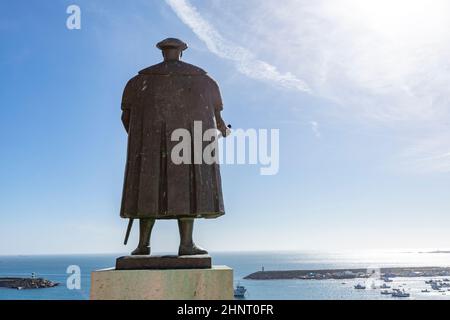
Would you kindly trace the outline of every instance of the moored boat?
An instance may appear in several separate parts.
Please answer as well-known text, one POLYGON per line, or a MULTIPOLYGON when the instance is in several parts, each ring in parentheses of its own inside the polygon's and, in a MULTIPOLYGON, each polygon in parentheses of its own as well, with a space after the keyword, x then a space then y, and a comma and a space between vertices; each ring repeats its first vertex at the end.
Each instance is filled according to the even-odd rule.
POLYGON ((243 286, 238 284, 234 290, 234 297, 239 298, 245 298, 245 293, 246 295, 247 289, 243 286))
POLYGON ((403 288, 403 290, 398 289, 394 289, 392 295, 392 297, 399 297, 403 298, 406 297, 410 297, 410 293, 406 292, 403 288))

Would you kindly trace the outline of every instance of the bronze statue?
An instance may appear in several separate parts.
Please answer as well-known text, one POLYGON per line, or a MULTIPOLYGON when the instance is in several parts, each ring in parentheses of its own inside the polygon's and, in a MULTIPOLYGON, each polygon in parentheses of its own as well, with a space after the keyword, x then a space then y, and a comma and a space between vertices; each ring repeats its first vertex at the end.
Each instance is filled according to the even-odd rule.
POLYGON ((171 150, 178 141, 171 141, 171 135, 174 130, 182 128, 193 132, 194 121, 201 121, 203 131, 217 128, 225 138, 227 134, 227 127, 221 117, 222 103, 220 92, 216 82, 208 76, 206 72, 199 67, 180 61, 183 52, 188 46, 179 39, 169 38, 158 43, 157 47, 161 49, 165 61, 142 70, 128 82, 124 90, 122 101, 122 122, 128 134, 128 149, 120 217, 130 219, 125 244, 126 244, 133 219, 140 219, 140 233, 138 246, 131 255, 150 255, 150 235, 156 219, 178 219, 180 238, 179 255, 207 254, 207 251, 195 245, 192 238, 194 218, 215 218, 224 214, 219 163, 208 164, 204 163, 197 164, 193 161, 189 163, 176 164, 171 161, 171 150))

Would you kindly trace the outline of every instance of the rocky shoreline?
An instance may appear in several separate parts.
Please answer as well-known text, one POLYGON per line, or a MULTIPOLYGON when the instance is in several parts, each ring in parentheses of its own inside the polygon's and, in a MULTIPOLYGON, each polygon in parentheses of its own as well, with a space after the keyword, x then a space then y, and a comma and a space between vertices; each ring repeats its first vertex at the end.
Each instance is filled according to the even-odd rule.
MULTIPOLYGON (((297 270, 275 271, 259 271, 246 276, 244 279, 253 280, 275 280, 298 279, 306 280, 313 279, 317 280, 336 279, 344 279, 367 278, 371 277, 374 272, 374 268, 368 269, 339 269, 317 270, 297 270)), ((391 268, 383 268, 379 269, 380 277, 384 278, 405 277, 425 277, 450 276, 450 267, 393 267, 391 268)))
POLYGON ((8 278, 0 278, 0 287, 6 288, 17 289, 21 290, 22 289, 30 289, 49 288, 57 286, 58 284, 57 282, 53 282, 42 278, 12 278, 6 277, 8 278))

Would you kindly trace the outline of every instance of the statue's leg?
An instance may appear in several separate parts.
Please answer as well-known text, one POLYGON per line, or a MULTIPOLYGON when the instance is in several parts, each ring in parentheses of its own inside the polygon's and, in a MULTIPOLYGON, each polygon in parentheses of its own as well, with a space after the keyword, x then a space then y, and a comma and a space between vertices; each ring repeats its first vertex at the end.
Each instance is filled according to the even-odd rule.
POLYGON ((139 242, 138 247, 130 254, 135 255, 149 255, 150 253, 150 238, 153 226, 154 226, 155 220, 156 219, 140 219, 140 227, 139 242))
POLYGON ((178 220, 179 231, 180 235, 180 243, 178 255, 192 255, 207 254, 208 252, 202 248, 195 245, 193 241, 193 233, 194 219, 183 219, 178 220))

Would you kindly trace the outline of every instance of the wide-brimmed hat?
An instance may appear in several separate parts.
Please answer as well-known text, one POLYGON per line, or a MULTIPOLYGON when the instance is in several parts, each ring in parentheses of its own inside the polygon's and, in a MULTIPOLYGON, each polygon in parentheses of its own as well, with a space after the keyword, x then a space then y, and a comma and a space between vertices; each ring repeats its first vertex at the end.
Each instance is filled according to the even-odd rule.
POLYGON ((181 51, 183 51, 187 49, 188 47, 186 43, 178 39, 174 38, 167 38, 157 43, 156 47, 162 50, 171 48, 174 49, 178 49, 181 51))

